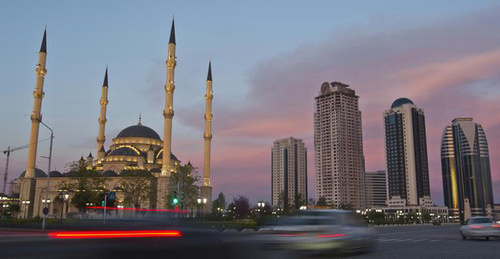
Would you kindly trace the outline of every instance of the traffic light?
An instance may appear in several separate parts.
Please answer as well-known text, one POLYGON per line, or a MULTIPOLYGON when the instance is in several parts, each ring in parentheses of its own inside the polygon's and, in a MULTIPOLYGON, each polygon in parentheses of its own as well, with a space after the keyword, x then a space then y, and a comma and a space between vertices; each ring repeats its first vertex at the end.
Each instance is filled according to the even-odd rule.
POLYGON ((101 202, 101 206, 104 207, 105 205, 105 201, 103 199, 101 202))
POLYGON ((174 197, 173 200, 173 204, 176 205, 178 204, 178 198, 174 197))

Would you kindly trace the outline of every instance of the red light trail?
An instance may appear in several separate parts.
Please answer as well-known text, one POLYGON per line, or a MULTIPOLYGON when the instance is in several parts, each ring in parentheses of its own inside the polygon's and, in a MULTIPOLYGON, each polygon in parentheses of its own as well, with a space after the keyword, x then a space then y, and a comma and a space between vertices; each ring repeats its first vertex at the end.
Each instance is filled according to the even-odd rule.
POLYGON ((150 237, 180 237, 182 236, 181 232, 174 230, 133 230, 129 231, 75 231, 53 232, 48 234, 48 238, 63 239, 91 239, 114 238, 127 238, 150 237))
MULTIPOLYGON (((143 211, 162 212, 170 212, 183 213, 187 213, 189 212, 185 210, 167 209, 152 209, 134 208, 123 208, 111 207, 107 207, 106 206, 106 210, 116 210, 135 211, 143 211)), ((89 207, 86 208, 88 209, 104 209, 105 207, 93 206, 89 207)))

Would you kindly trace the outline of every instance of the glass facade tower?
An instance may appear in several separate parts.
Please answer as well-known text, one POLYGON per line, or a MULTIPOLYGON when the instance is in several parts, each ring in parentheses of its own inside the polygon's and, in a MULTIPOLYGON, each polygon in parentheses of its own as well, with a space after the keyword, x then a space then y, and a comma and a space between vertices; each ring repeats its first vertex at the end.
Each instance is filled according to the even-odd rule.
POLYGON ((448 206, 451 214, 462 221, 472 216, 489 215, 494 210, 494 206, 488 146, 485 133, 481 125, 474 122, 472 118, 457 118, 452 121, 452 124, 446 126, 443 132, 441 144, 441 156, 444 200, 446 206, 448 206))
POLYGON ((385 140, 386 159, 388 182, 388 200, 396 201, 400 205, 419 205, 423 206, 432 205, 432 201, 430 198, 430 190, 426 140, 425 119, 424 111, 416 106, 412 101, 406 98, 399 98, 392 104, 391 109, 384 112, 385 140))

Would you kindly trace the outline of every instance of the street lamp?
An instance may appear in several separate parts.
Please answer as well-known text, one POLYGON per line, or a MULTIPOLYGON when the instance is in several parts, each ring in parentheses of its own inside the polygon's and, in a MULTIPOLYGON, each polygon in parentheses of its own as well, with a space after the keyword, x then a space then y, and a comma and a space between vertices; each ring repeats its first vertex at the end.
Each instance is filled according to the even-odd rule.
MULTIPOLYGON (((54 138, 53 131, 51 128, 41 121, 41 119, 37 118, 38 122, 39 122, 44 126, 51 131, 50 142, 49 152, 48 163, 47 179, 46 183, 46 187, 45 200, 49 200, 48 196, 49 192, 49 184, 51 165, 52 156, 53 138, 54 138)), ((44 212, 43 214, 42 229, 45 229, 46 221, 46 216, 44 212)), ((45 204, 44 207, 45 209, 45 204)))
POLYGON ((201 223, 203 221, 202 217, 203 219, 203 214, 201 210, 202 206, 202 203, 204 206, 207 202, 207 199, 205 198, 201 199, 203 198, 198 198, 197 200, 199 207, 200 219, 201 223))
POLYGON ((24 208, 25 212, 24 210, 25 214, 25 219, 27 219, 27 214, 29 213, 27 213, 30 202, 29 200, 23 200, 22 203, 24 205, 25 209, 24 208))
POLYGON ((69 198, 69 194, 67 190, 61 190, 58 195, 58 198, 62 201, 61 208, 61 216, 60 220, 62 223, 63 218, 64 204, 67 203, 67 202, 69 198))

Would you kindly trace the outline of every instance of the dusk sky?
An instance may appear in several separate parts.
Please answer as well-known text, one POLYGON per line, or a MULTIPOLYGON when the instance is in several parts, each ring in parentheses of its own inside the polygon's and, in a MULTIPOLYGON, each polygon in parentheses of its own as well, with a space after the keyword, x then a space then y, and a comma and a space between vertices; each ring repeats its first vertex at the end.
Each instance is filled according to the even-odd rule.
MULTIPOLYGON (((440 152, 440 140, 444 127, 457 117, 472 117, 484 127, 489 145, 495 201, 500 204, 500 116, 497 110, 500 102, 500 3, 496 1, 326 1, 101 1, 0 1, 0 148, 23 146, 29 142, 30 116, 33 106, 34 73, 44 29, 47 25, 47 64, 42 111, 44 122, 53 128, 55 136, 53 168, 63 172, 66 163, 96 153, 100 94, 105 68, 109 66, 109 100, 106 129, 106 149, 121 130, 137 123, 140 112, 144 124, 163 136, 164 85, 166 81, 165 64, 171 21, 175 14, 177 50, 176 87, 174 99, 173 152, 184 164, 189 161, 199 168, 203 167, 203 140, 205 80, 210 57, 213 71, 214 109, 212 151, 212 175, 213 195, 223 191, 229 198, 245 194, 253 202, 271 198, 271 148, 273 141, 291 136, 304 140, 308 149, 309 196, 314 197, 315 183, 313 132, 314 97, 318 95, 322 82, 340 81, 347 84, 359 94, 367 171, 385 170, 383 113, 398 97, 407 97, 425 111, 432 197, 437 204, 443 204, 440 152)), ((17 178, 25 169, 28 149, 12 152, 9 179, 17 178)), ((47 140, 39 145, 37 167, 47 171, 47 160, 39 157, 48 155, 49 145, 47 140)), ((49 138, 50 132, 41 125, 39 139, 49 138)), ((3 154, 0 161, 0 171, 3 179, 5 158, 3 154)))

